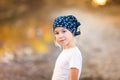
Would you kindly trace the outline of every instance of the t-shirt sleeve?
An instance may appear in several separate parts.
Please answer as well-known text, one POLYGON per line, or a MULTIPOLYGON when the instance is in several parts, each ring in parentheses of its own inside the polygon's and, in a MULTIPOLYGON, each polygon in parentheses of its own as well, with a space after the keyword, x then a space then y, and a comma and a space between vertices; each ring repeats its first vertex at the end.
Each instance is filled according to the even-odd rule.
POLYGON ((76 68, 80 70, 81 70, 82 66, 82 57, 80 53, 73 53, 70 59, 69 68, 76 68))

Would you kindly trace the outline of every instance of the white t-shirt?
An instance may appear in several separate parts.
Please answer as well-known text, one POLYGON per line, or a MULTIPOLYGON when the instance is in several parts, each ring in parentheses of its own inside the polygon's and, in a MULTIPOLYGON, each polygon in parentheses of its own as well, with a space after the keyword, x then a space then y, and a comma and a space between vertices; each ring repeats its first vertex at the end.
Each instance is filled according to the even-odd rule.
POLYGON ((56 61, 56 62, 53 74, 52 79, 53 80, 69 80, 70 68, 75 68, 79 69, 78 80, 80 77, 82 65, 82 58, 80 50, 76 47, 72 47, 74 48, 67 49, 63 49, 63 50, 58 57, 56 61))

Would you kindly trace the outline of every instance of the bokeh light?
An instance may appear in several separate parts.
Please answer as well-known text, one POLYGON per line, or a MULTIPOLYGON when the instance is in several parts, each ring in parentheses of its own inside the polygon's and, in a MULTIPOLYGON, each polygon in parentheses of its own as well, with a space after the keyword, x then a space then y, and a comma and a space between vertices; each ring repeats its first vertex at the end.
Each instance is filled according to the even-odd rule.
POLYGON ((92 3, 95 5, 102 5, 100 6, 106 5, 107 1, 108 0, 92 0, 92 3))

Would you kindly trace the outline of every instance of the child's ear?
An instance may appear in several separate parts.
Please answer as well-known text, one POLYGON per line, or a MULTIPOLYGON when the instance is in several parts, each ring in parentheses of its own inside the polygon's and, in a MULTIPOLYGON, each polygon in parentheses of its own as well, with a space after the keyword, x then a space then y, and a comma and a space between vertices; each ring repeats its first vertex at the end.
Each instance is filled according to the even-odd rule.
POLYGON ((56 41, 56 37, 54 37, 54 44, 56 41))

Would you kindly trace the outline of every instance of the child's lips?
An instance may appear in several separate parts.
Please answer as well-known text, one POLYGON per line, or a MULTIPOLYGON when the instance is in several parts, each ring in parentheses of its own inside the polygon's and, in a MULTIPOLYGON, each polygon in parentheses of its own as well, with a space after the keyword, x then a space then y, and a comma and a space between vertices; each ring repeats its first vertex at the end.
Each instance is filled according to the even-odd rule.
POLYGON ((64 42, 66 40, 60 40, 60 42, 64 42))

